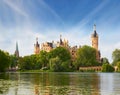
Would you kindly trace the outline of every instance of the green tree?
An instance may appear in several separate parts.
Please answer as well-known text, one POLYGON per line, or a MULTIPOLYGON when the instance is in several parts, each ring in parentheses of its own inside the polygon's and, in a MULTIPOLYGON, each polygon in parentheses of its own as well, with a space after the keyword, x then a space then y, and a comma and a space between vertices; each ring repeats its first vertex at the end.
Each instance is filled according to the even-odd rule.
POLYGON ((12 67, 16 67, 18 64, 18 58, 16 56, 12 55, 8 56, 10 57, 10 65, 11 69, 12 67))
POLYGON ((24 56, 24 57, 20 59, 20 69, 23 70, 32 70, 33 68, 33 66, 30 56, 24 56))
POLYGON ((69 61, 62 62, 61 65, 62 71, 73 71, 73 69, 74 69, 72 64, 69 64, 72 62, 68 60, 69 61))
POLYGON ((114 67, 111 65, 107 63, 104 63, 102 66, 102 72, 114 72, 114 67))
POLYGON ((108 59, 105 57, 101 59, 101 63, 109 63, 108 59))
POLYGON ((59 57, 55 57, 57 58, 52 58, 49 60, 50 68, 51 71, 55 71, 56 72, 61 71, 61 63, 62 63, 59 57))
POLYGON ((38 59, 38 55, 34 54, 33 54, 29 56, 30 60, 30 63, 32 67, 30 68, 35 69, 39 69, 43 66, 37 61, 38 59))
POLYGON ((77 53, 77 57, 76 62, 74 62, 76 68, 79 69, 80 66, 94 66, 99 65, 99 64, 96 59, 96 50, 93 48, 89 46, 86 46, 86 45, 78 49, 77 53))
POLYGON ((113 60, 112 64, 115 66, 116 66, 118 61, 120 61, 120 49, 115 49, 112 54, 112 58, 113 60))
POLYGON ((0 72, 4 72, 9 66, 10 62, 9 54, 8 53, 1 50, 0 51, 0 72))
POLYGON ((119 62, 118 60, 117 65, 118 72, 120 72, 120 60, 119 62))
POLYGON ((59 57, 62 62, 64 62, 70 60, 71 60, 71 56, 69 50, 63 47, 58 47, 54 49, 50 52, 49 56, 50 58, 54 58, 59 57))
POLYGON ((45 51, 40 51, 40 53, 39 53, 37 62, 43 65, 41 66, 43 67, 47 67, 49 62, 48 53, 45 51))
POLYGON ((49 62, 51 68, 51 64, 51 63, 55 63, 52 65, 52 67, 57 68, 57 70, 52 70, 55 71, 70 71, 71 68, 72 70, 71 65, 72 67, 71 60, 71 56, 69 50, 63 47, 58 47, 54 49, 49 53, 49 57, 50 61, 49 62))

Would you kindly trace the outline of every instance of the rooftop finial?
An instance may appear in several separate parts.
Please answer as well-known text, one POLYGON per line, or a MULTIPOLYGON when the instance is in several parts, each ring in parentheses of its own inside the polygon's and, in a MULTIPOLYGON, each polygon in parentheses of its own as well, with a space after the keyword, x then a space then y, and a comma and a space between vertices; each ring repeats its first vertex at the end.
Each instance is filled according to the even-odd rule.
POLYGON ((94 24, 94 31, 96 31, 96 24, 94 24))
POLYGON ((18 51, 18 42, 16 42, 16 51, 18 51))
POLYGON ((38 41, 38 37, 36 37, 36 43, 38 41))
POLYGON ((61 40, 62 36, 60 33, 60 38, 61 40))

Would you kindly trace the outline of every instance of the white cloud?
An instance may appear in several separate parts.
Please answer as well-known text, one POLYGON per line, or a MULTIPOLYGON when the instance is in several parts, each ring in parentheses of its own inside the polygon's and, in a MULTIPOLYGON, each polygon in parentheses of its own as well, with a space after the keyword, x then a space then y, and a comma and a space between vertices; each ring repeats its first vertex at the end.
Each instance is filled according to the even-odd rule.
POLYGON ((16 1, 12 0, 3 0, 5 4, 6 4, 12 9, 19 14, 25 17, 28 17, 28 15, 24 10, 23 12, 23 7, 19 6, 20 4, 20 3, 19 1, 16 5, 16 1), (19 3, 19 4, 18 5, 18 3, 19 3))

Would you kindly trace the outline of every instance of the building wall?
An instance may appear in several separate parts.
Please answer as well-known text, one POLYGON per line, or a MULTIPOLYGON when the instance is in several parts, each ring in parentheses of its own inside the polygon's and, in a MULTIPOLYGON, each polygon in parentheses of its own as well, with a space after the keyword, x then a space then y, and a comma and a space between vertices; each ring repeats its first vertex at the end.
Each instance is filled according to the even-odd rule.
POLYGON ((47 43, 42 43, 41 46, 41 50, 48 52, 49 52, 53 49, 52 44, 53 43, 51 43, 45 42, 47 43), (51 44, 51 45, 50 46, 50 44, 51 44))
POLYGON ((40 52, 40 47, 39 46, 35 46, 34 48, 34 52, 35 54, 39 54, 40 52))
POLYGON ((96 49, 98 52, 98 35, 97 37, 93 37, 92 35, 92 47, 96 49))

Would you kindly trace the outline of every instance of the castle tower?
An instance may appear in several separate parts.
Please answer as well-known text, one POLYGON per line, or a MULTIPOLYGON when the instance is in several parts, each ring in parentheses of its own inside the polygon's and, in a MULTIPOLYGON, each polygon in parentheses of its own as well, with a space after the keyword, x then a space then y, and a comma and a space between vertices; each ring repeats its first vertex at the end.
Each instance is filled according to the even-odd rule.
POLYGON ((100 51, 98 49, 98 41, 99 37, 96 31, 96 25, 94 23, 94 32, 91 37, 92 43, 92 47, 96 49, 96 58, 99 62, 100 60, 100 51))
POLYGON ((16 45, 15 56, 18 57, 19 57, 19 52, 18 47, 18 43, 16 41, 16 45))
POLYGON ((38 42, 38 38, 36 38, 36 44, 34 44, 34 52, 35 54, 39 54, 40 50, 40 46, 38 42))

